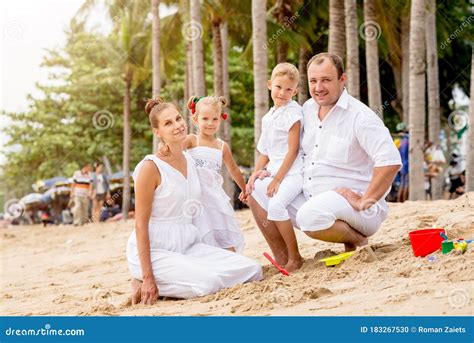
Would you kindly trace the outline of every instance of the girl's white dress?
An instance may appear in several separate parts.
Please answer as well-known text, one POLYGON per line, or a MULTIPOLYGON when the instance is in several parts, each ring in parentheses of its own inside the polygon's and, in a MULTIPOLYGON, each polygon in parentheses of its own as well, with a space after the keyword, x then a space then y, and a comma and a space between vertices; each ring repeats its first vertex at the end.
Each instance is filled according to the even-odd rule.
POLYGON ((220 139, 221 149, 219 149, 203 146, 199 146, 199 139, 198 146, 187 150, 194 161, 201 186, 201 200, 203 205, 202 210, 193 220, 193 224, 201 231, 203 238, 203 242, 221 248, 229 248, 233 247, 239 252, 243 251, 245 242, 229 198, 223 188, 223 179, 221 175, 223 148, 223 143, 220 139))
MULTIPOLYGON (((200 212, 201 201, 200 197, 201 189, 193 159, 185 153, 187 164, 187 178, 166 162, 153 155, 146 156, 136 167, 133 176, 135 182, 145 161, 153 161, 161 175, 161 185, 155 189, 148 229, 150 244, 150 255, 154 277, 161 296, 180 298, 190 298, 210 294, 227 287, 253 280, 260 280, 262 276, 261 266, 256 262, 244 256, 202 243, 202 236, 200 232, 192 223, 193 217, 200 212)), ((130 272, 133 278, 142 280, 142 273, 138 251, 135 229, 128 240, 126 252, 130 272)))

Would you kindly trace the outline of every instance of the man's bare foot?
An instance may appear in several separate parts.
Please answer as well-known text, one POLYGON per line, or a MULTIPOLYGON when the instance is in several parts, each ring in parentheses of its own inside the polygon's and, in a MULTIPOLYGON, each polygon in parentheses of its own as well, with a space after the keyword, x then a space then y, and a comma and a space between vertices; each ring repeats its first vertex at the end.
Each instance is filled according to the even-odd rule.
POLYGON ((288 262, 284 267, 286 271, 290 272, 294 271, 298 269, 303 265, 304 261, 304 259, 300 257, 299 259, 293 260, 288 260, 288 262))
POLYGON ((345 252, 355 251, 358 248, 356 247, 361 247, 367 245, 368 243, 368 238, 364 236, 361 235, 362 239, 356 243, 352 244, 346 243, 344 243, 345 248, 345 252))
POLYGON ((276 256, 275 255, 275 260, 280 266, 284 267, 288 262, 289 261, 287 256, 283 255, 284 254, 280 254, 276 256))
POLYGON ((131 284, 132 292, 132 305, 135 305, 140 303, 141 299, 141 291, 142 281, 132 278, 131 284))

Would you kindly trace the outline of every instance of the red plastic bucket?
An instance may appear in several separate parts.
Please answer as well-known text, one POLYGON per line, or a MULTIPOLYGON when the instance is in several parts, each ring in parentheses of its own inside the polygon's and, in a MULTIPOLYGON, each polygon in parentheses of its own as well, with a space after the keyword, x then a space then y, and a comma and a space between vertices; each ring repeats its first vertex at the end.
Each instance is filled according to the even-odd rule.
POLYGON ((415 257, 419 256, 423 257, 427 255, 440 249, 442 241, 445 240, 439 235, 442 231, 445 235, 445 230, 440 228, 432 228, 426 229, 413 231, 409 233, 409 236, 413 251, 415 257))

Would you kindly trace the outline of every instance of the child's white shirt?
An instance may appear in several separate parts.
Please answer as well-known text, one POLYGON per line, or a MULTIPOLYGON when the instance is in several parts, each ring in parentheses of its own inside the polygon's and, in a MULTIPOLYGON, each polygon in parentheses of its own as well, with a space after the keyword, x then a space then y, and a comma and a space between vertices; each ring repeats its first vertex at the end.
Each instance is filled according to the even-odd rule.
MULTIPOLYGON (((269 158, 267 169, 273 177, 277 173, 283 162, 289 148, 288 143, 288 135, 291 128, 297 121, 301 121, 300 138, 300 147, 301 145, 301 136, 303 124, 303 114, 302 107, 296 101, 292 100, 287 104, 276 109, 273 106, 269 111, 262 119, 262 132, 256 149, 262 154, 267 155, 269 158)), ((303 163, 301 149, 300 149, 297 157, 287 174, 288 175, 302 173, 303 163)))

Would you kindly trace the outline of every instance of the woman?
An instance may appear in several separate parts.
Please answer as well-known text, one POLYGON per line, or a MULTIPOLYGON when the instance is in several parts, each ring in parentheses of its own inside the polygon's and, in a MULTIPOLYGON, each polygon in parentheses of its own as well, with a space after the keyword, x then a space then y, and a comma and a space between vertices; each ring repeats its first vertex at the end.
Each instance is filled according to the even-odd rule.
POLYGON ((249 258, 228 251, 201 243, 200 231, 192 224, 193 216, 198 215, 201 210, 200 201, 201 190, 196 171, 191 157, 183 152, 183 143, 187 134, 186 124, 177 107, 173 104, 164 102, 161 98, 148 101, 145 109, 154 133, 161 141, 158 151, 155 155, 148 155, 138 164, 134 172, 136 205, 136 227, 127 244, 127 258, 132 278, 132 305, 141 302, 147 304, 155 303, 159 295, 178 298, 190 298, 214 293, 225 287, 231 287, 237 284, 262 278, 261 266, 249 258))
POLYGON ((104 204, 105 199, 110 198, 110 194, 109 185, 107 177, 103 172, 104 165, 100 162, 95 165, 95 173, 93 178, 92 187, 93 214, 93 222, 99 222, 100 218, 101 210, 104 204))

